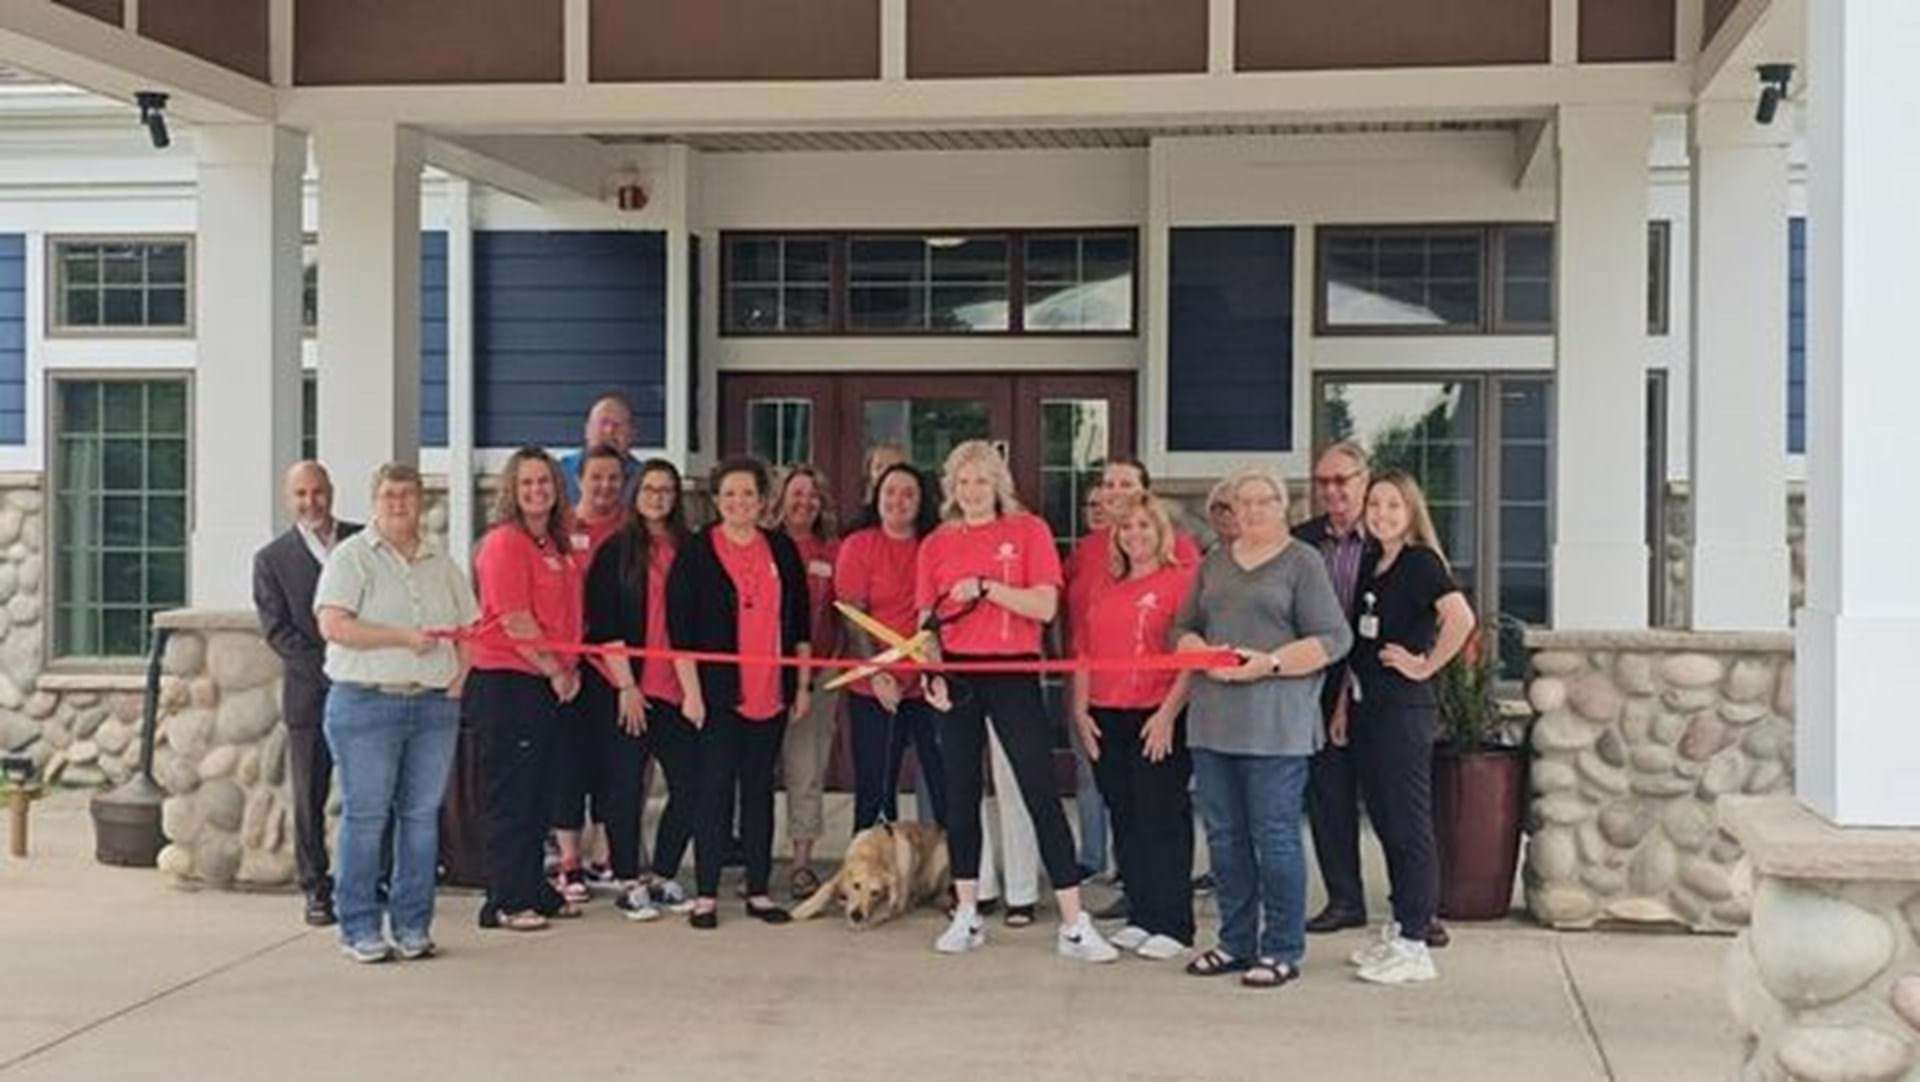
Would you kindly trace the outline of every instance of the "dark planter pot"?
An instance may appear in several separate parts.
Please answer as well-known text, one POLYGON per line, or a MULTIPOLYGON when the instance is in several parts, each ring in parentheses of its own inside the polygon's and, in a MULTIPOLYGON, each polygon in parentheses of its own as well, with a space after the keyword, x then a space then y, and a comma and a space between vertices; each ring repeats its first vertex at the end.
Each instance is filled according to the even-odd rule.
POLYGON ((1433 816, 1440 875, 1439 913, 1452 920, 1491 920, 1505 918, 1510 912, 1526 798, 1528 757, 1525 748, 1491 748, 1462 753, 1448 746, 1436 747, 1433 765, 1433 816))

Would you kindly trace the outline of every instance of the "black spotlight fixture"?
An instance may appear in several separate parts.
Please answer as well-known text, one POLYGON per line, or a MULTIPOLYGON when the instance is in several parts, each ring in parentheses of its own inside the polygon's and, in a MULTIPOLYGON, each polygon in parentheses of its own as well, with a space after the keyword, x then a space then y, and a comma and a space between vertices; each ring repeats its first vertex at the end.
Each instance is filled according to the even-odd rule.
POLYGON ((1775 118, 1779 104, 1787 95, 1795 65, 1788 63, 1770 63, 1757 66, 1757 70, 1762 89, 1756 109, 1755 122, 1761 125, 1770 125, 1775 118))
POLYGON ((170 136, 166 121, 165 110, 169 97, 166 93, 153 91, 140 91, 135 93, 135 100, 139 110, 140 122, 147 128, 152 145, 157 149, 164 149, 170 145, 170 136))

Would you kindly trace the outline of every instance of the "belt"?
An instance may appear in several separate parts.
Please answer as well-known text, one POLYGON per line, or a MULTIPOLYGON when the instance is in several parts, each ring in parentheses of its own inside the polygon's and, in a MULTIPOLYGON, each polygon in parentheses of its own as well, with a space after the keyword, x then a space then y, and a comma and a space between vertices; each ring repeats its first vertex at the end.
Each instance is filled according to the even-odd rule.
POLYGON ((409 698, 444 692, 445 688, 417 683, 388 683, 378 684, 356 683, 351 686, 389 696, 409 698))

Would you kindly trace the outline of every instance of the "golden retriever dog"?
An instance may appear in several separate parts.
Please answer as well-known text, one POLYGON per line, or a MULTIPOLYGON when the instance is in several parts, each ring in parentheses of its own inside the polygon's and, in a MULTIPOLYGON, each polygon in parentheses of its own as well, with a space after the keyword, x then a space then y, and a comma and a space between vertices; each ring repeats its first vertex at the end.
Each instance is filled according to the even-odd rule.
POLYGON ((871 927, 903 915, 917 905, 944 895, 950 875, 949 853, 944 833, 936 826, 916 822, 882 823, 858 832, 851 840, 840 870, 792 912, 796 921, 815 917, 837 898, 843 903, 848 924, 855 929, 871 927))

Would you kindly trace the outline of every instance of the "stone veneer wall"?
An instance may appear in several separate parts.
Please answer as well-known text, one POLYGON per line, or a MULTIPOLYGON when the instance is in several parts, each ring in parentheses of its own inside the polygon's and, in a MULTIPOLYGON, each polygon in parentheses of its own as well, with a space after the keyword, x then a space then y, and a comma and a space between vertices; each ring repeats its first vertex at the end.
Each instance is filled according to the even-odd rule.
POLYGON ((1747 924, 1751 901, 1733 871, 1742 854, 1738 843, 1715 827, 1714 804, 1725 794, 1773 794, 1791 790, 1794 747, 1793 643, 1786 633, 1594 632, 1529 632, 1534 672, 1527 697, 1541 716, 1532 731, 1530 830, 1524 869, 1526 904, 1537 920, 1556 927, 1584 928, 1609 920, 1642 923, 1678 923, 1696 931, 1729 931, 1747 924))
POLYGON ((1747 869, 1756 886, 1752 926, 1730 946, 1723 975, 1728 1004, 1743 1037, 1743 1062, 1737 1077, 1745 1082, 1913 1082, 1920 1077, 1920 887, 1920 830, 1845 830, 1829 825, 1788 797, 1771 800, 1729 800, 1721 813, 1722 824, 1739 836, 1753 856, 1747 869))

